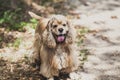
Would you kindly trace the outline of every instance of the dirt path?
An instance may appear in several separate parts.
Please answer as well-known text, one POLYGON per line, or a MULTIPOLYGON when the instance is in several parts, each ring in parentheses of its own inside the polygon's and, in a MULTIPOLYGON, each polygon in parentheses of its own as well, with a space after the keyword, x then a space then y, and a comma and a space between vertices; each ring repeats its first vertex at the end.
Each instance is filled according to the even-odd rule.
MULTIPOLYGON (((90 31, 86 36, 86 38, 83 45, 86 50, 87 48, 90 53, 88 56, 88 58, 85 62, 83 66, 83 71, 81 71, 77 72, 77 75, 73 73, 71 76, 72 78, 72 80, 120 80, 120 0, 88 0, 91 1, 89 5, 88 6, 84 6, 82 5, 78 6, 74 12, 80 15, 80 19, 74 20, 73 20, 75 25, 79 25, 83 27, 86 27, 90 29, 90 31)), ((33 38, 34 30, 29 30, 32 31, 21 35, 26 35, 24 40, 21 42, 20 47, 17 51, 15 51, 9 48, 1 49, 0 50, 0 56, 6 60, 2 60, 0 57, 0 80, 38 80, 40 79, 39 72, 34 71, 30 64, 29 56, 32 51, 30 45, 32 45, 32 41, 34 41, 30 38, 33 38), (10 54, 12 53, 13 55, 10 54), (12 63, 10 62, 13 61, 12 63)))
POLYGON ((76 21, 75 20, 75 24, 82 25, 80 26, 84 26, 90 29, 90 33, 86 35, 86 40, 84 42, 84 47, 88 49, 90 53, 88 57, 88 60, 84 63, 83 67, 84 71, 80 73, 81 79, 82 80, 120 80, 120 8, 117 9, 112 11, 107 11, 92 15, 84 17, 83 19, 76 21))

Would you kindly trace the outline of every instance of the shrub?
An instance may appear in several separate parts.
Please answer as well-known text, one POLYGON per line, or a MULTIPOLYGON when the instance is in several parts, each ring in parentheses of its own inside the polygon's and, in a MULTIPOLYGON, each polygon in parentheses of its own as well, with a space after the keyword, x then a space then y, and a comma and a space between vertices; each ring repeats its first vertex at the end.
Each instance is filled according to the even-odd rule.
POLYGON ((21 21, 22 23, 21 19, 21 15, 20 15, 16 13, 20 12, 20 9, 19 9, 15 11, 13 11, 9 10, 5 11, 2 17, 0 17, 0 25, 3 27, 5 27, 9 30, 15 30, 22 31, 25 29, 23 27, 25 26, 21 25, 21 21))

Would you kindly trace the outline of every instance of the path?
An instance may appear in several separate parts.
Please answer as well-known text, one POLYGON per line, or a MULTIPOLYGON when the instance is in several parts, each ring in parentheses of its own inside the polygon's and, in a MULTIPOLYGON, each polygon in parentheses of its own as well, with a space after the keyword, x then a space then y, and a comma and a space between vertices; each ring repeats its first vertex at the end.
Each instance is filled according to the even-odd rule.
MULTIPOLYGON (((83 67, 83 71, 78 72, 78 76, 76 76, 73 73, 73 78, 75 77, 75 80, 120 80, 120 0, 87 0, 90 1, 96 1, 87 6, 80 5, 77 9, 76 7, 76 13, 80 14, 80 19, 78 20, 74 20, 74 24, 76 25, 80 25, 88 28, 92 31, 90 33, 86 35, 86 39, 84 42, 84 47, 88 49, 90 53, 87 60, 84 64, 83 67)), ((20 45, 20 47, 18 51, 14 51, 14 49, 7 48, 0 50, 0 56, 1 56, 6 59, 13 61, 20 61, 18 64, 18 62, 14 63, 6 62, 1 60, 0 71, 0 80, 8 80, 8 78, 13 80, 14 79, 23 80, 27 79, 32 80, 38 79, 40 77, 38 73, 34 73, 32 70, 31 66, 29 64, 29 58, 28 58, 25 56, 31 53, 31 49, 29 45, 33 45, 32 44, 31 38, 33 38, 33 35, 30 33, 34 33, 34 31, 20 35, 27 35, 24 37, 26 37, 20 45), (25 59, 24 61, 24 59, 21 61, 21 58, 24 57, 25 59), (12 53, 13 55, 10 54, 12 53)))
POLYGON ((76 24, 87 27, 87 29, 88 27, 91 31, 92 32, 86 35, 86 40, 84 42, 85 48, 87 48, 89 50, 90 54, 89 53, 87 62, 84 63, 83 67, 84 71, 80 73, 81 77, 81 80, 120 80, 120 8, 117 9, 112 11, 106 11, 96 14, 88 16, 85 17, 80 20, 76 21, 75 20, 75 25, 76 24))

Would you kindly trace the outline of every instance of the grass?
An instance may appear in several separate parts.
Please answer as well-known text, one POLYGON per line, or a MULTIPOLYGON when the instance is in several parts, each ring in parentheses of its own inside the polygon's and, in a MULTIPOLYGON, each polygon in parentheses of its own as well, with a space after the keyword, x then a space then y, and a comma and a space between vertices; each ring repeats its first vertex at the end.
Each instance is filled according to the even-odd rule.
POLYGON ((79 46, 84 42, 85 36, 89 31, 89 29, 84 27, 81 28, 77 30, 78 38, 78 46, 79 46))
POLYGON ((34 18, 30 19, 30 20, 27 24, 26 22, 26 26, 28 26, 34 29, 35 29, 35 28, 37 25, 38 21, 35 19, 34 18))
MULTIPOLYGON (((85 47, 81 44, 83 44, 85 39, 86 39, 85 35, 89 33, 89 29, 84 27, 82 27, 77 30, 78 36, 78 42, 77 40, 78 47, 81 46, 85 47)), ((88 50, 83 48, 82 50, 81 48, 79 55, 80 57, 80 61, 82 65, 83 65, 86 60, 87 60, 87 56, 89 53, 89 51, 88 50)))
POLYGON ((3 40, 1 36, 0 38, 0 42, 3 40))
POLYGON ((16 14, 21 10, 19 9, 15 10, 14 12, 9 10, 5 11, 2 17, 0 17, 0 23, 2 26, 7 28, 7 30, 15 30, 22 31, 23 30, 23 26, 21 25, 21 21, 20 20, 21 16, 18 15, 20 14, 16 14))
POLYGON ((23 39, 20 38, 16 39, 14 43, 13 42, 13 47, 18 48, 22 40, 23 39))
POLYGON ((90 52, 86 49, 82 49, 81 51, 80 49, 80 54, 79 54, 81 58, 80 61, 81 59, 82 64, 87 60, 87 56, 89 53, 90 52))
POLYGON ((33 19, 29 19, 31 20, 28 22, 23 21, 22 19, 23 15, 20 15, 20 13, 21 9, 18 9, 14 11, 8 10, 4 12, 3 16, 0 17, 0 24, 3 28, 4 27, 9 31, 14 30, 21 31, 25 31, 25 26, 27 25, 31 25, 33 29, 34 27, 35 29, 36 23, 37 25, 37 20, 33 19))
POLYGON ((21 44, 22 40, 21 38, 17 38, 13 43, 8 43, 8 45, 6 46, 10 47, 19 48, 20 44, 21 44))

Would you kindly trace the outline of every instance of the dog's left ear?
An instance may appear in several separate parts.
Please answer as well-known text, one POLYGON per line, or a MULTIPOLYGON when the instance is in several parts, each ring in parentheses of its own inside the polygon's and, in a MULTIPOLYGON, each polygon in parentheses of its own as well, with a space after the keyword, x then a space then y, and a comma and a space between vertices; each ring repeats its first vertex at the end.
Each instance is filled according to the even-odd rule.
POLYGON ((46 44, 47 44, 49 48, 55 48, 56 47, 56 43, 52 33, 51 31, 52 25, 54 18, 53 18, 49 20, 46 28, 47 28, 47 40, 46 44))
POLYGON ((68 19, 67 24, 69 29, 68 32, 65 43, 68 44, 72 44, 74 40, 73 41, 74 37, 73 39, 74 35, 73 36, 74 32, 74 28, 69 20, 68 19))

